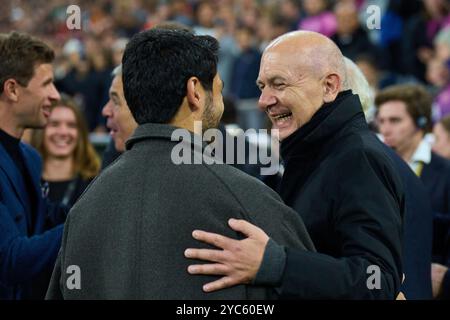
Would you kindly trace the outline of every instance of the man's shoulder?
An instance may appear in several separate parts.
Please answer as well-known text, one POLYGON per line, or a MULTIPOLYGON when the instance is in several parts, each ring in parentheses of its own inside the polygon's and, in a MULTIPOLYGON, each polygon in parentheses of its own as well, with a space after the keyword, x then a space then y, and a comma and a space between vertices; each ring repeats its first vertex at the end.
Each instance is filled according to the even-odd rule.
POLYGON ((21 142, 20 145, 25 157, 29 157, 36 161, 41 161, 41 157, 36 149, 26 143, 21 142))
POLYGON ((253 194, 253 198, 257 194, 259 197, 270 196, 270 197, 281 201, 277 193, 261 181, 238 169, 230 165, 224 164, 219 164, 207 165, 205 163, 203 169, 208 171, 215 176, 217 180, 233 193, 237 195, 253 194))
POLYGON ((394 161, 386 148, 380 140, 376 136, 376 135, 368 130, 362 131, 354 131, 344 136, 337 145, 336 151, 336 157, 341 161, 347 162, 349 161, 368 160, 371 162, 380 162, 388 164, 389 167, 394 167, 394 161))
POLYGON ((431 160, 429 164, 431 166, 437 170, 445 172, 450 172, 450 160, 447 159, 442 157, 439 155, 433 152, 431 154, 431 160))

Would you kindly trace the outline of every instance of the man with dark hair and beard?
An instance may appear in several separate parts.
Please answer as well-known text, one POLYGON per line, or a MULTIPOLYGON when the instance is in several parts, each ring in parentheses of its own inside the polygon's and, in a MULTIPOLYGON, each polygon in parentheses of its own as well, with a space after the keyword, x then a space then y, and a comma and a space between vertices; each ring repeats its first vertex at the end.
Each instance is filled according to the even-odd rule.
POLYGON ((301 218, 283 203, 277 194, 257 180, 230 166, 222 164, 174 164, 173 149, 182 142, 190 146, 190 157, 205 157, 201 148, 193 147, 189 142, 173 139, 175 130, 181 130, 194 140, 206 129, 217 126, 223 111, 222 90, 223 84, 217 71, 217 40, 208 36, 197 36, 182 30, 153 29, 135 35, 127 46, 122 62, 122 79, 126 101, 138 126, 132 136, 126 143, 126 152, 100 174, 69 213, 65 228, 62 246, 46 298, 83 299, 258 299, 273 298, 276 293, 263 286, 242 285, 211 294, 204 293, 202 283, 219 278, 208 276, 191 277, 186 271, 189 263, 183 256, 184 249, 195 244, 191 234, 194 227, 208 228, 236 239, 239 233, 230 230, 227 224, 234 225, 235 219, 246 219, 266 230, 274 242, 262 232, 259 241, 266 241, 268 246, 289 245, 304 250, 314 250, 301 218), (65 286, 72 274, 66 272, 71 265, 78 265, 81 276, 78 283, 72 283, 75 289, 65 286), (194 126, 195 121, 202 121, 202 126, 194 126))

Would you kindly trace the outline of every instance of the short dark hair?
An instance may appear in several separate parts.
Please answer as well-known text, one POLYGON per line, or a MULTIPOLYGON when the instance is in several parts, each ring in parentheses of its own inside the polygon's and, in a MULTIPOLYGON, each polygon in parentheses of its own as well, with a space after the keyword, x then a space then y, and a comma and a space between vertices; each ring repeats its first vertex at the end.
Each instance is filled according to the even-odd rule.
POLYGON ((53 50, 46 44, 40 40, 27 34, 13 31, 8 34, 0 34, 0 95, 3 91, 3 88, 5 81, 11 78, 15 79, 21 86, 27 86, 34 74, 35 67, 43 63, 51 63, 54 59, 55 55, 53 50))
POLYGON ((424 130, 424 132, 430 132, 432 127, 431 115, 432 97, 423 86, 416 84, 403 84, 399 85, 394 85, 386 88, 378 93, 375 99, 375 105, 378 112, 381 105, 387 102, 394 101, 402 101, 406 106, 407 111, 417 126, 424 130))
POLYGON ((149 123, 167 123, 174 117, 186 95, 187 80, 195 75, 206 90, 211 92, 214 78, 217 73, 218 50, 219 46, 217 40, 209 36, 197 36, 184 30, 175 30, 155 28, 136 34, 128 43, 122 60, 123 70, 122 75, 125 98, 132 114, 138 124, 149 123))

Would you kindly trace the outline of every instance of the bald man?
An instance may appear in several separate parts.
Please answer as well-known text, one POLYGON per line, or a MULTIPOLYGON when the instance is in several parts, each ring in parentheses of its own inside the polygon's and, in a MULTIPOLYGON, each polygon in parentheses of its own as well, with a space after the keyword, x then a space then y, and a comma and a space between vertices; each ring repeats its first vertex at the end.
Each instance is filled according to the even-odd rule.
POLYGON ((203 286, 208 292, 243 283, 272 285, 281 298, 316 299, 394 299, 398 293, 402 277, 401 256, 401 221, 405 210, 403 186, 394 166, 377 137, 368 130, 359 98, 348 90, 343 56, 335 44, 329 39, 317 33, 298 31, 278 37, 264 50, 257 83, 261 91, 259 102, 260 109, 266 113, 279 133, 285 169, 280 191, 283 200, 298 212, 303 219, 318 252, 308 252, 278 245, 262 230, 243 220, 230 226, 247 237, 239 241, 197 229, 193 234, 196 239, 216 246, 219 250, 187 249, 184 256, 213 262, 205 264, 189 266, 188 272, 192 274, 218 274, 224 277, 203 286))

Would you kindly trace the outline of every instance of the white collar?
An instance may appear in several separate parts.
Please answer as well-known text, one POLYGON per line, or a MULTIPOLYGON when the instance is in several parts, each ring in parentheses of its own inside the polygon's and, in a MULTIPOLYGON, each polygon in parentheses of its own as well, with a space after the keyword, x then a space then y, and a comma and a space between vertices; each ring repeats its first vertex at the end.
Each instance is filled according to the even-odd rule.
POLYGON ((412 164, 416 163, 421 162, 425 164, 429 164, 431 160, 431 145, 424 139, 422 139, 422 140, 418 146, 413 154, 409 163, 412 164))

